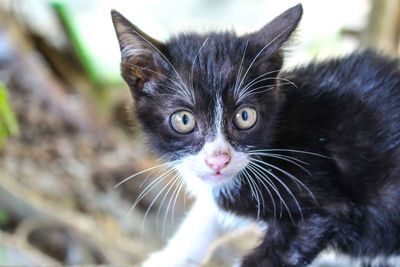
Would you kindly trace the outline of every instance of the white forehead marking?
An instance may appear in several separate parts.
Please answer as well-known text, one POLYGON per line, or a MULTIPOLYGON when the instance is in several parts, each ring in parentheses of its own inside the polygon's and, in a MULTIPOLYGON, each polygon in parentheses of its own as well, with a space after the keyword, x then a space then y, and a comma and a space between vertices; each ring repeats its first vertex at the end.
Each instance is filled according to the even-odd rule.
POLYGON ((220 94, 217 94, 216 99, 216 105, 214 123, 215 123, 214 126, 216 130, 216 137, 224 135, 223 134, 223 109, 222 98, 220 94))
POLYGON ((198 197, 202 197, 206 196, 214 200, 217 197, 222 194, 231 199, 235 199, 241 186, 241 179, 237 176, 240 171, 245 168, 249 161, 248 157, 245 153, 236 151, 227 140, 224 131, 224 109, 221 96, 217 95, 215 98, 215 109, 208 112, 213 112, 214 119, 212 129, 209 129, 213 132, 209 140, 207 140, 199 153, 195 155, 190 155, 186 157, 176 166, 184 180, 189 192, 193 195, 198 197), (224 183, 211 183, 204 180, 200 177, 213 174, 212 172, 206 163, 205 158, 221 151, 226 152, 230 155, 230 163, 222 170, 222 174, 228 178, 224 183))

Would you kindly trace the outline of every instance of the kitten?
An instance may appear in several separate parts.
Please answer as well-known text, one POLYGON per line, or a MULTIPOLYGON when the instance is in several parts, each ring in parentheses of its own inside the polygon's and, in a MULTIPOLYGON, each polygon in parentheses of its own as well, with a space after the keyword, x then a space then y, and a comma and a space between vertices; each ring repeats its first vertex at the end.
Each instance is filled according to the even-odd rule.
POLYGON ((400 244, 400 74, 397 61, 369 51, 352 54, 344 58, 315 63, 286 72, 281 71, 283 60, 283 46, 297 26, 302 14, 301 4, 287 10, 258 31, 240 37, 231 32, 203 34, 181 34, 164 43, 159 42, 139 30, 115 10, 112 15, 122 53, 122 76, 130 87, 135 103, 136 114, 155 151, 161 155, 168 154, 171 163, 179 172, 189 190, 197 199, 186 219, 164 250, 152 255, 143 266, 196 266, 206 252, 209 243, 225 230, 224 219, 231 216, 237 224, 252 220, 267 223, 268 227, 260 246, 242 260, 241 267, 308 266, 321 251, 328 247, 355 257, 371 258, 399 254, 400 244))

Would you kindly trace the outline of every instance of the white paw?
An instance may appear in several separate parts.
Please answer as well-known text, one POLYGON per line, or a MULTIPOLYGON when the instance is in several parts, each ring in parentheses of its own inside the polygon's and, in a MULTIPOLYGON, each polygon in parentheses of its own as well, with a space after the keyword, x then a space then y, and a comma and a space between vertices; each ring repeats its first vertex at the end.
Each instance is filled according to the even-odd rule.
POLYGON ((240 260, 236 260, 232 266, 233 267, 240 267, 241 265, 241 261, 240 260))
POLYGON ((198 267, 200 263, 196 263, 186 258, 182 258, 177 255, 177 252, 168 253, 167 251, 162 251, 155 253, 150 255, 150 256, 146 261, 142 263, 141 267, 198 267))

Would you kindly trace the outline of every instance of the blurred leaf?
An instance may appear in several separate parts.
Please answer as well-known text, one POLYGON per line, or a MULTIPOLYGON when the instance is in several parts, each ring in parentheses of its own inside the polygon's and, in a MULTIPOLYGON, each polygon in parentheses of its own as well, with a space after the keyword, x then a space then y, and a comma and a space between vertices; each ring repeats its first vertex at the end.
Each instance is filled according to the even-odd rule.
POLYGON ((19 129, 18 124, 13 111, 9 104, 8 100, 8 96, 6 88, 1 82, 0 84, 0 147, 3 146, 6 140, 9 136, 13 136, 18 134, 19 133, 19 129))
POLYGON ((7 221, 8 219, 8 215, 6 211, 2 209, 0 209, 0 227, 4 225, 7 221))

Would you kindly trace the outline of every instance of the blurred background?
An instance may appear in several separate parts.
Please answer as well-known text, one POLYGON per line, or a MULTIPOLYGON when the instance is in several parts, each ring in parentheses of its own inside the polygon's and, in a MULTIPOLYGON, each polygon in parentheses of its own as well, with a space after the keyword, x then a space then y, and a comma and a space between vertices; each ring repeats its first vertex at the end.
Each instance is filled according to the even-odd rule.
MULTIPOLYGON (((122 179, 163 162, 147 152, 146 145, 131 110, 133 105, 127 87, 119 76, 119 49, 110 18, 110 9, 117 9, 145 32, 159 40, 167 40, 171 35, 184 31, 234 30, 239 34, 257 30, 275 16, 300 1, 304 6, 304 15, 286 63, 286 68, 314 60, 345 54, 360 48, 374 47, 394 56, 399 55, 400 33, 400 1, 396 0, 296 0, 113 0, 0 0, 0 266, 22 266, 99 265, 125 266, 138 263, 150 252, 162 246, 175 229, 191 202, 182 191, 175 188, 162 190, 169 180, 169 176, 150 190, 154 178, 161 174, 157 171, 145 172, 115 188, 122 179), (142 200, 131 210, 137 198, 142 200)), ((253 245, 258 232, 252 231, 236 234, 221 241, 226 246, 212 250, 204 266, 229 266, 234 251, 244 251, 253 245)), ((351 266, 328 253, 320 261, 319 266, 351 266)))

